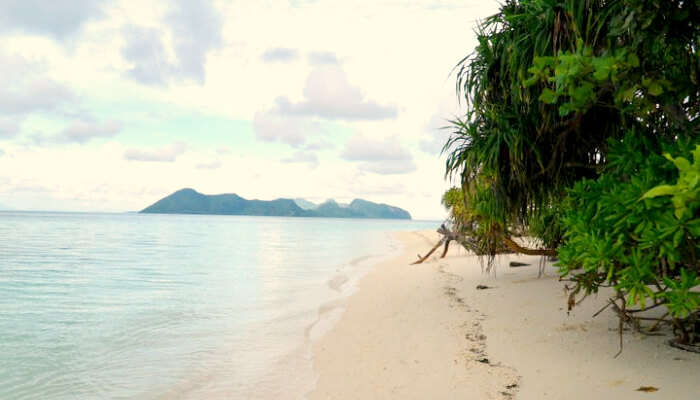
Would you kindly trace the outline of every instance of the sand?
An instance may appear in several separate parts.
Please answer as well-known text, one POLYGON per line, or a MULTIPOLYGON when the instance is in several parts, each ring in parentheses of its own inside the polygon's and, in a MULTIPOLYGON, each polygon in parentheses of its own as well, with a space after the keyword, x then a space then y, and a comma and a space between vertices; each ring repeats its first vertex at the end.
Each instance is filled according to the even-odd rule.
POLYGON ((477 258, 454 246, 444 260, 433 257, 421 265, 409 265, 418 254, 427 251, 438 238, 433 232, 398 233, 406 251, 396 258, 376 265, 359 283, 359 289, 347 300, 340 320, 313 345, 314 368, 318 376, 316 388, 308 397, 312 399, 694 399, 700 398, 700 355, 671 348, 664 343, 669 337, 652 337, 626 332, 624 336, 624 351, 617 359, 618 341, 615 319, 607 310, 595 318, 591 317, 606 301, 606 294, 589 298, 567 314, 564 282, 559 282, 552 266, 545 267, 545 276, 538 278, 538 258, 514 255, 501 258, 493 275, 483 273, 477 258), (509 268, 511 260, 526 262, 530 266, 509 268), (644 386, 658 388, 654 393, 637 391, 644 386), (477 290, 476 285, 487 285, 489 289, 477 290))

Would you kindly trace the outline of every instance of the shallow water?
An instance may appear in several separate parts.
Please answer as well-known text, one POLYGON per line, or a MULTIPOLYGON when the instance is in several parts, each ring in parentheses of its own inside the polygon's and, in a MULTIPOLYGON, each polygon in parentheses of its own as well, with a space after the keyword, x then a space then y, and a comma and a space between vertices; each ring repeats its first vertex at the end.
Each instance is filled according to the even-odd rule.
POLYGON ((297 398, 314 386, 308 342, 310 337, 320 335, 340 313, 337 300, 351 291, 354 283, 376 259, 398 249, 387 232, 401 230, 435 229, 437 222, 224 216, 11 212, 0 212, 0 399, 297 398))

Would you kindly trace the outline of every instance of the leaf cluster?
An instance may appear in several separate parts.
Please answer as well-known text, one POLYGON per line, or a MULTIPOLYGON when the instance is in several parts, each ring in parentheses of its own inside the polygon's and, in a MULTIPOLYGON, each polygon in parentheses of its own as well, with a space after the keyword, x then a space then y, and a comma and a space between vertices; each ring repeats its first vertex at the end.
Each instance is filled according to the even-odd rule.
MULTIPOLYGON (((688 168, 680 173, 665 157, 652 155, 638 165, 638 172, 632 176, 626 176, 623 171, 606 171, 598 179, 578 181, 569 191, 564 203, 561 221, 565 232, 565 241, 559 250, 561 276, 569 276, 587 293, 597 292, 601 285, 611 285, 627 298, 627 305, 644 308, 649 304, 664 303, 674 317, 683 318, 697 311, 700 293, 692 291, 700 282, 697 278, 700 244, 700 201, 686 202, 682 213, 675 213, 672 196, 697 197, 700 190, 696 180, 700 178, 700 145, 691 153, 698 154, 693 167, 683 162, 678 163, 688 168), (688 181, 696 183, 691 190, 684 184, 688 181), (667 185, 673 181, 677 181, 676 185, 667 185)), ((663 147, 670 151, 690 154, 689 146, 682 147, 677 142, 663 147)), ((635 141, 634 136, 628 136, 626 141, 635 141)))

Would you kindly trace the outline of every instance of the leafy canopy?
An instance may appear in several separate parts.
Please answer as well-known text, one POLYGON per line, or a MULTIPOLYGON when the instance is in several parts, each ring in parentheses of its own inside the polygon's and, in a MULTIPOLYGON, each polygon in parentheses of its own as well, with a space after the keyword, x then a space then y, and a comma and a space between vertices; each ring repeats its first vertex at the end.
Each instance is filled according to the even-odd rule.
POLYGON ((700 38, 700 3, 692 0, 507 0, 498 13, 485 20, 478 30, 478 47, 456 66, 458 95, 467 107, 463 117, 452 121, 453 132, 443 150, 447 153, 446 176, 459 178, 464 200, 456 219, 460 219, 492 257, 503 248, 502 243, 519 234, 535 236, 540 244, 558 252, 561 275, 575 282, 574 292, 595 293, 600 286, 612 286, 628 306, 647 307, 665 304, 683 341, 695 340, 688 328, 698 316, 699 235, 700 125, 700 58, 697 52, 700 38))

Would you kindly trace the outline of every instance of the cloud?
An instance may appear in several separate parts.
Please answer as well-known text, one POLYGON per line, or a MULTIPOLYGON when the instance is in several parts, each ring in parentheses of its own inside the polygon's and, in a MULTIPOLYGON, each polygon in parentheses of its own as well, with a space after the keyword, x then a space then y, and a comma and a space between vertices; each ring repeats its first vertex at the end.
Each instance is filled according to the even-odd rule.
POLYGON ((327 51, 316 51, 308 53, 308 62, 313 65, 335 65, 339 64, 339 62, 335 54, 335 53, 327 51))
POLYGON ((94 121, 79 121, 71 124, 57 135, 51 138, 53 141, 67 143, 78 143, 82 144, 96 138, 105 138, 112 137, 119 133, 122 129, 122 124, 118 121, 109 121, 102 123, 94 121))
POLYGON ((305 150, 322 150, 331 149, 335 147, 335 145, 329 141, 328 141, 324 139, 320 139, 315 142, 306 144, 304 147, 305 150))
POLYGON ((175 60, 168 59, 168 50, 163 39, 164 33, 157 29, 138 26, 127 26, 124 30, 125 45, 121 49, 122 57, 132 65, 126 70, 126 75, 140 83, 150 85, 166 85, 171 79, 183 79, 192 80, 203 86, 205 79, 206 54, 222 45, 222 19, 210 0, 173 0, 172 7, 166 16, 166 22, 171 35, 175 60))
POLYGON ((298 52, 296 49, 280 47, 272 48, 265 51, 262 56, 262 60, 267 63, 281 62, 286 63, 294 61, 299 58, 298 52))
POLYGON ((416 166, 414 160, 386 160, 388 161, 374 162, 369 162, 360 164, 359 169, 362 171, 385 175, 406 174, 416 170, 416 166))
POLYGON ((187 149, 184 143, 179 142, 168 146, 148 150, 134 149, 127 149, 124 154, 124 159, 131 161, 158 162, 174 162, 178 156, 184 153, 187 149))
POLYGON ((424 128, 425 135, 419 144, 420 149, 425 152, 434 155, 439 155, 448 138, 450 131, 448 128, 449 126, 448 118, 440 113, 434 113, 424 128))
POLYGON ((22 115, 34 112, 44 111, 54 111, 60 108, 61 105, 75 101, 76 97, 70 89, 64 85, 48 79, 42 78, 29 82, 6 82, 2 79, 0 90, 0 114, 9 114, 22 115))
POLYGON ((47 67, 42 61, 31 60, 16 54, 11 54, 0 50, 0 115, 9 115, 22 116, 35 112, 57 111, 64 105, 75 102, 77 97, 67 86, 45 77, 47 67))
POLYGON ((222 165, 221 161, 217 160, 214 160, 216 161, 200 163, 196 164, 196 168, 199 169, 206 169, 211 170, 220 168, 222 165))
POLYGON ((304 98, 301 102, 293 103, 287 97, 281 96, 276 99, 277 108, 280 114, 304 116, 314 116, 327 119, 360 120, 379 120, 396 118, 398 112, 395 105, 381 105, 374 101, 366 99, 361 89, 351 85, 347 80, 345 72, 338 66, 323 66, 315 68, 310 74, 303 92, 304 98))
POLYGON ((283 159, 282 162, 287 163, 301 163, 308 164, 314 168, 318 166, 319 162, 318 158, 315 153, 308 151, 300 151, 295 152, 289 157, 283 159))
POLYGON ((102 0, 73 0, 67 1, 25 0, 0 0, 0 31, 13 32, 17 31, 27 33, 49 36, 61 40, 68 38, 79 30, 85 22, 104 16, 102 9, 106 2, 102 0))
POLYGON ((412 159, 412 154, 401 145, 396 137, 381 139, 380 140, 368 138, 362 135, 356 135, 347 141, 341 155, 343 159, 351 161, 374 161, 397 160, 403 160, 412 159))
POLYGON ((124 59, 132 63, 132 67, 127 70, 127 75, 138 82, 149 85, 165 85, 169 76, 173 73, 174 66, 167 60, 166 50, 158 30, 135 26, 127 26, 124 31, 126 44, 122 49, 122 55, 124 59))
POLYGON ((274 111, 268 111, 264 112, 256 112, 253 119, 253 127, 257 138, 269 142, 279 141, 296 147, 302 145, 306 140, 305 130, 303 128, 305 121, 297 117, 286 117, 274 111))
POLYGON ((15 136, 20 130, 20 126, 18 122, 10 119, 0 119, 0 138, 10 138, 15 136))
POLYGON ((206 54, 211 50, 221 45, 222 41, 221 31, 222 27, 222 19, 220 14, 216 9, 211 0, 173 0, 174 7, 166 18, 171 27, 175 52, 179 62, 179 72, 184 76, 203 84, 205 79, 206 54))
POLYGON ((349 161, 360 161, 359 168, 362 171, 385 175, 394 174, 405 174, 416 170, 416 166, 412 154, 399 143, 396 137, 378 140, 365 137, 361 135, 356 135, 347 142, 341 154, 342 158, 349 161))

